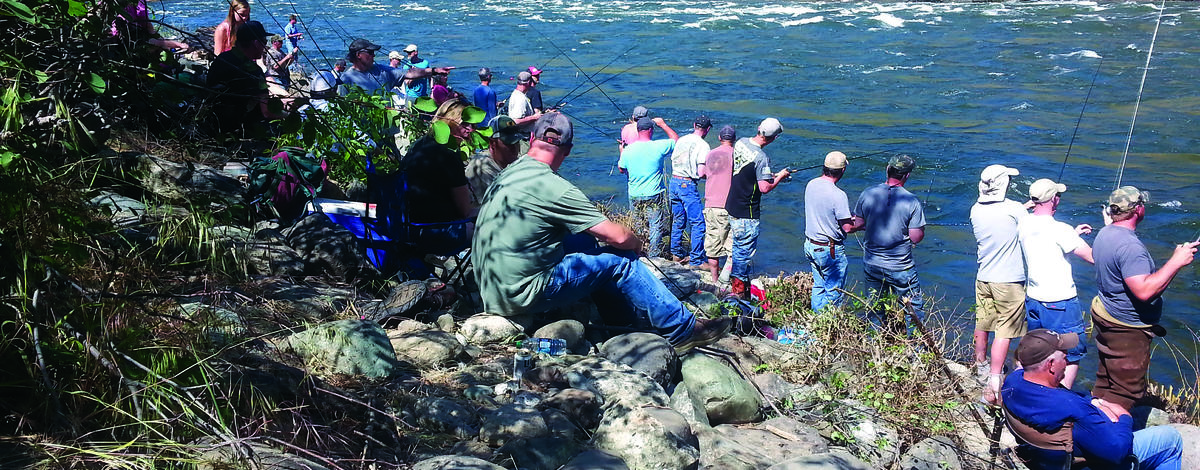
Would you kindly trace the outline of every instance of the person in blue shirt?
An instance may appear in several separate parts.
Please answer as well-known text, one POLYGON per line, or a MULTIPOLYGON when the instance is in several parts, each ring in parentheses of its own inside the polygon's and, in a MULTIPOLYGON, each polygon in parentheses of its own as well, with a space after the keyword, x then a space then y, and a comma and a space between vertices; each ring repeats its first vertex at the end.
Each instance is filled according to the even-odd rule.
MULTIPOLYGON (((412 69, 421 70, 430 68, 430 63, 425 59, 418 57, 418 47, 414 44, 409 44, 403 50, 407 57, 402 58, 400 62, 400 68, 407 74, 412 69)), ((430 95, 430 84, 428 79, 428 75, 417 77, 410 77, 406 76, 407 92, 408 98, 413 99, 430 95)))
POLYGON ((298 47, 298 40, 303 39, 303 34, 297 31, 297 22, 299 17, 295 14, 289 15, 289 20, 288 24, 284 26, 285 37, 287 40, 288 54, 293 54, 298 47))
POLYGON ((1070 469, 1074 457, 1082 457, 1092 470, 1133 468, 1134 458, 1140 470, 1177 470, 1181 468, 1182 454, 1182 439, 1177 430, 1168 426, 1156 426, 1133 432, 1133 417, 1123 406, 1061 387, 1061 379, 1068 364, 1066 352, 1080 342, 1077 333, 1059 333, 1045 329, 1035 329, 1020 340, 1016 355, 1023 368, 1008 375, 1001 389, 1002 404, 1009 427, 1017 437, 1019 444, 1017 454, 1031 470, 1070 469))
POLYGON ((484 67, 479 70, 478 75, 481 84, 474 90, 473 97, 473 101, 474 105, 482 109, 487 113, 484 122, 491 123, 493 118, 497 115, 498 111, 497 98, 497 92, 489 85, 492 78, 492 73, 489 68, 484 67))
POLYGON ((637 123, 638 137, 636 141, 628 144, 621 153, 617 165, 621 172, 628 176, 628 190, 629 200, 636 226, 648 228, 646 248, 648 256, 655 257, 663 255, 663 239, 668 207, 664 177, 664 163, 672 153, 679 136, 662 118, 653 118, 643 117, 637 123), (661 128, 667 135, 667 139, 652 140, 654 126, 661 128))

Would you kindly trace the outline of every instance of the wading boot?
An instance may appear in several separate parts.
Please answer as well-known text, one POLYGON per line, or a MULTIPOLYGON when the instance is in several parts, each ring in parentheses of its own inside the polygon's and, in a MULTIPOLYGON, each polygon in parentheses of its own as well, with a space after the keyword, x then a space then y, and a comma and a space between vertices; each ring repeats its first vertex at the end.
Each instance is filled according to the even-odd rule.
POLYGON ((681 354, 690 350, 696 347, 709 345, 717 341, 729 331, 733 323, 733 319, 729 317, 721 317, 710 319, 697 317, 690 336, 680 343, 674 346, 676 353, 681 354))

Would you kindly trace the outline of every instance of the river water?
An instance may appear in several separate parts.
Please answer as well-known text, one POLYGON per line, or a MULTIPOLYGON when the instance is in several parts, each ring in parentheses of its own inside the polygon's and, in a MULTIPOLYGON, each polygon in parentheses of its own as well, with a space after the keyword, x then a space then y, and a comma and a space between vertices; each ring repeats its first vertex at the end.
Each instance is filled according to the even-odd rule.
MULTIPOLYGON (((299 13, 307 29, 304 64, 323 67, 344 54, 350 37, 364 37, 385 47, 377 59, 386 62, 386 52, 414 42, 435 66, 457 66, 449 84, 469 95, 479 66, 492 67, 502 97, 512 90, 514 74, 530 64, 547 69, 540 87, 547 102, 556 102, 593 73, 597 82, 622 72, 564 108, 575 119, 576 147, 560 172, 596 200, 625 201, 624 177, 610 172, 617 155, 615 139, 632 106, 644 105, 682 132, 700 112, 749 136, 763 117, 779 117, 787 132, 767 149, 775 168, 819 165, 825 152, 838 149, 852 156, 883 151, 906 152, 919 162, 908 187, 926 202, 927 238, 915 251, 924 288, 969 341, 976 246, 967 222, 981 168, 996 162, 1020 169, 1009 196, 1022 201, 1029 183, 1041 177, 1057 178, 1086 98, 1091 93, 1061 181, 1068 186, 1058 220, 1102 226, 1099 209, 1117 179, 1159 10, 1155 3, 1033 2, 1011 3, 788 3, 614 0, 571 2, 344 0, 299 3, 255 0, 251 17, 280 33, 288 13, 299 13)), ((1130 143, 1123 182, 1152 192, 1154 201, 1139 233, 1160 265, 1177 243, 1199 237, 1197 164, 1200 60, 1200 4, 1171 1, 1164 9, 1130 143)), ((1200 307, 1198 268, 1193 264, 1181 273, 1166 294, 1167 341, 1156 341, 1151 377, 1168 385, 1194 384, 1200 307)), ((802 250, 804 181, 820 173, 810 169, 763 198, 764 226, 753 270, 758 273, 807 270, 802 250)), ((222 0, 167 0, 152 7, 163 21, 185 29, 218 24, 226 12, 222 0)), ((853 199, 863 188, 884 180, 883 156, 852 161, 841 185, 853 199)), ((1075 276, 1084 304, 1095 292, 1092 267, 1075 259, 1075 276)), ((851 283, 861 281, 861 250, 850 239, 851 283)), ((1079 375, 1088 383, 1095 371, 1094 351, 1079 375)))

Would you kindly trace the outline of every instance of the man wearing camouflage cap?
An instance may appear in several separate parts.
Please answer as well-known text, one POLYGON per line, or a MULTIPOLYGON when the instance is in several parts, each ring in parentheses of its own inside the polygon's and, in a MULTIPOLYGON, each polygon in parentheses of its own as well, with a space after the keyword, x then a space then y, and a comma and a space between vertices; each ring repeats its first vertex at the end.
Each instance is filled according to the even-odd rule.
MULTIPOLYGON (((919 319, 923 318, 923 298, 912 254, 912 247, 924 239, 925 216, 919 199, 904 188, 915 166, 915 161, 907 155, 897 155, 890 159, 886 169, 887 181, 862 191, 852 212, 855 218, 863 220, 865 235, 863 264, 867 287, 876 291, 876 296, 891 292, 898 299, 908 298, 915 316, 919 319)), ((882 326, 895 331, 904 331, 904 319, 881 319, 882 326)))
POLYGON ((1160 269, 1155 270, 1155 264, 1148 251, 1135 232, 1139 223, 1145 219, 1148 194, 1132 186, 1124 186, 1113 191, 1109 196, 1106 214, 1113 222, 1100 230, 1093 244, 1098 293, 1090 305, 1100 360, 1093 394, 1099 399, 1128 409, 1144 395, 1147 382, 1145 377, 1149 364, 1151 335, 1163 336, 1166 332, 1159 324, 1162 312, 1162 294, 1179 271, 1193 261, 1198 243, 1186 242, 1177 246, 1173 254, 1160 269))

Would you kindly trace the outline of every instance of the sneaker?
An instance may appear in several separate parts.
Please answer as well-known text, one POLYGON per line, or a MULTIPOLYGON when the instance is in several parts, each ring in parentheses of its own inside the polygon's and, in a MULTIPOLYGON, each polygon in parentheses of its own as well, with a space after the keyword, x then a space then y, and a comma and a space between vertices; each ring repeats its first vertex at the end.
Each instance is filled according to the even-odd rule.
POLYGON ((701 318, 697 317, 695 322, 691 336, 682 342, 674 346, 676 353, 681 354, 699 346, 705 346, 714 343, 726 334, 730 329, 732 325, 732 318, 728 317, 721 317, 713 319, 701 318))

